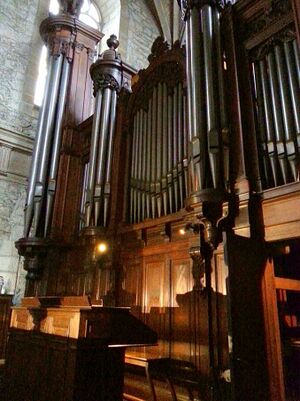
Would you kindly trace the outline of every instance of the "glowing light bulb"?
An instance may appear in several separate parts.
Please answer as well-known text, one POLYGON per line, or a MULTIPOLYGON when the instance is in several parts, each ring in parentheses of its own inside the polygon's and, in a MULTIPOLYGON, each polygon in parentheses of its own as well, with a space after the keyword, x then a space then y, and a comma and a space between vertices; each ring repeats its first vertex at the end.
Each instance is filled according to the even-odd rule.
POLYGON ((179 231, 179 232, 181 235, 185 235, 186 234, 186 230, 183 228, 182 227, 179 231))
POLYGON ((97 246, 97 251, 101 254, 105 253, 107 251, 107 247, 108 248, 106 243, 99 243, 97 246))

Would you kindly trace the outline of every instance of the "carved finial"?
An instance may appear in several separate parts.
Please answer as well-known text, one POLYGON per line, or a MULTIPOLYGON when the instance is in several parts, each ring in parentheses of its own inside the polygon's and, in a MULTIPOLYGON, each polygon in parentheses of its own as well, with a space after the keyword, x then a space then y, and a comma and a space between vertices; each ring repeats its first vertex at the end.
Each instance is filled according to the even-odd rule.
POLYGON ((151 53, 148 57, 148 61, 151 62, 154 58, 159 57, 169 50, 169 45, 167 41, 166 40, 165 42, 163 37, 157 37, 154 42, 151 49, 151 53))
POLYGON ((119 42, 116 35, 112 34, 109 38, 106 43, 109 48, 109 49, 114 50, 116 50, 119 45, 119 42))

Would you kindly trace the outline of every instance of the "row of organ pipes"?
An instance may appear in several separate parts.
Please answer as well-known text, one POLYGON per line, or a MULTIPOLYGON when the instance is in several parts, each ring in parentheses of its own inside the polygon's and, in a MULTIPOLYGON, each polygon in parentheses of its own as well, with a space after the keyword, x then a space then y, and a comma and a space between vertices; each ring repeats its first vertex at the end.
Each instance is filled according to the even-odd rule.
POLYGON ((186 12, 186 70, 187 78, 186 89, 181 81, 171 89, 165 82, 159 82, 153 90, 152 97, 148 100, 148 110, 138 109, 133 117, 132 161, 131 168, 129 222, 137 223, 145 219, 159 217, 175 212, 184 207, 185 198, 204 189, 225 190, 228 180, 229 170, 228 125, 225 104, 224 79, 224 62, 221 47, 219 12, 216 7, 206 4, 202 7, 194 7, 186 12), (203 59, 203 65, 198 61, 203 59))
POLYGON ((50 49, 48 64, 48 71, 43 102, 41 108, 39 115, 36 138, 33 154, 29 179, 25 209, 25 223, 24 236, 33 236, 46 237, 49 232, 56 188, 57 176, 59 161, 63 119, 68 85, 70 73, 71 60, 63 52, 52 54, 50 49), (41 212, 45 209, 45 213, 41 212))
POLYGON ((270 50, 259 59, 253 62, 253 70, 255 94, 257 107, 257 113, 259 140, 263 154, 263 169, 266 187, 271 187, 281 185, 299 179, 299 171, 300 121, 300 61, 299 50, 295 39, 276 44, 270 50))
MULTIPOLYGON (((138 223, 146 219, 159 217, 176 212, 185 206, 185 199, 192 196, 208 190, 226 192, 229 179, 229 127, 226 110, 224 81, 226 61, 223 54, 220 32, 220 11, 214 3, 207 2, 190 4, 183 2, 182 11, 186 26, 186 78, 173 82, 162 79, 154 85, 146 104, 135 108, 130 118, 131 140, 131 159, 129 169, 129 188, 128 223, 138 223)), ((300 59, 296 41, 291 40, 274 45, 268 53, 253 62, 253 75, 257 112, 258 143, 263 152, 264 172, 266 188, 298 180, 300 120, 299 86, 300 78, 300 59)), ((95 104, 89 160, 86 165, 81 210, 82 221, 80 227, 107 226, 109 222, 113 146, 118 96, 122 86, 122 61, 116 50, 118 42, 113 34, 108 41, 109 47, 92 67, 91 73, 94 84, 95 104)), ((39 117, 37 137, 34 149, 25 210, 25 236, 47 236, 49 232, 59 159, 63 114, 70 71, 71 59, 62 52, 50 55, 48 75, 44 100, 39 117)))
MULTIPOLYGON (((165 82, 159 82, 154 88, 146 110, 142 109, 137 110, 132 119, 132 140, 130 178, 130 211, 129 222, 134 223, 175 212, 184 207, 185 198, 202 190, 211 189, 224 190, 228 181, 228 127, 225 107, 223 55, 221 48, 219 12, 216 6, 203 3, 205 5, 192 5, 185 11, 186 29, 186 89, 182 80, 171 87, 165 82)), ((109 50, 105 51, 90 71, 94 82, 95 106, 88 167, 85 174, 85 183, 81 209, 82 220, 81 227, 98 226, 107 226, 109 219, 110 187, 117 100, 121 85, 121 59, 116 50, 118 43, 113 34, 109 40, 109 50)), ((70 61, 63 53, 50 56, 49 70, 44 101, 40 114, 37 137, 33 157, 25 211, 25 236, 46 236, 49 229, 55 191, 63 113, 70 68, 70 61), (41 210, 45 207, 46 219, 42 218, 41 210)))
POLYGON ((172 88, 168 87, 166 82, 159 82, 154 88, 148 103, 147 111, 141 108, 134 113, 133 122, 132 151, 130 188, 130 223, 136 223, 145 219, 159 217, 177 211, 184 206, 184 198, 187 191, 187 160, 188 146, 186 124, 185 118, 186 114, 184 107, 185 99, 181 81, 172 88))

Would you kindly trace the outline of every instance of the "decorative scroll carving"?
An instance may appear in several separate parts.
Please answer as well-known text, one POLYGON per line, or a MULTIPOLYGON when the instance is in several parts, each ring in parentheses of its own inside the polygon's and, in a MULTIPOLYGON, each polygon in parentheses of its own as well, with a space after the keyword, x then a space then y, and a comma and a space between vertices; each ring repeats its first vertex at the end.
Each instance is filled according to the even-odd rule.
POLYGON ((278 33, 278 34, 274 35, 260 46, 256 48, 252 51, 249 54, 251 60, 253 61, 257 61, 263 59, 269 52, 273 50, 276 45, 281 44, 285 42, 293 41, 295 38, 295 30, 289 28, 285 30, 278 33))
POLYGON ((159 57, 163 54, 169 50, 169 45, 167 41, 163 41, 165 40, 161 37, 158 37, 154 42, 151 49, 151 53, 148 57, 148 61, 151 63, 152 62, 154 58, 159 57))
POLYGON ((168 94, 173 94, 173 88, 180 82, 184 82, 185 78, 185 73, 181 62, 184 62, 184 50, 177 45, 172 50, 168 50, 169 46, 165 42, 161 42, 161 38, 157 38, 152 47, 152 53, 148 58, 152 64, 147 69, 139 70, 139 79, 136 85, 133 86, 134 98, 134 103, 133 112, 141 108, 148 110, 149 100, 152 95, 154 87, 159 83, 163 83, 167 84, 168 94), (162 62, 162 57, 166 57, 167 61, 166 63, 162 62), (175 57, 170 59, 172 53, 175 57))
POLYGON ((94 90, 94 94, 95 96, 98 90, 102 90, 107 88, 112 89, 119 91, 120 89, 119 83, 117 81, 112 75, 108 74, 102 74, 99 70, 95 72, 93 76, 94 90))
POLYGON ((50 55, 57 57, 61 55, 65 55, 69 62, 72 61, 73 57, 73 51, 74 53, 73 46, 74 36, 71 32, 70 34, 70 38, 66 39, 58 37, 53 37, 49 36, 48 41, 48 47, 50 55))
POLYGON ((266 29, 277 21, 281 19, 290 12, 292 11, 292 7, 289 0, 272 0, 267 7, 265 7, 263 11, 261 16, 256 18, 249 21, 245 24, 243 24, 243 35, 245 39, 249 39, 266 29))

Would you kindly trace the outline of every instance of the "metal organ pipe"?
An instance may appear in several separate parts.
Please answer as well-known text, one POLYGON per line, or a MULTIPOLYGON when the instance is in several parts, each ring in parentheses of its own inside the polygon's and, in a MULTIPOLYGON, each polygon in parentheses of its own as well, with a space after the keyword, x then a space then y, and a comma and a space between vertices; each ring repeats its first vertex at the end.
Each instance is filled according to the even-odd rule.
POLYGON ((155 87, 153 91, 152 102, 152 119, 151 128, 152 126, 151 135, 151 161, 152 159, 151 166, 151 182, 150 186, 151 198, 151 210, 152 218, 156 218, 156 201, 155 196, 156 196, 155 192, 156 170, 157 149, 156 148, 156 124, 157 102, 157 88, 155 87))
POLYGON ((274 122, 276 141, 277 152, 279 159, 283 176, 284 183, 287 183, 288 179, 288 173, 286 161, 285 156, 285 146, 283 141, 284 139, 283 134, 284 130, 283 126, 281 108, 279 94, 279 87, 274 56, 272 52, 267 55, 267 61, 270 79, 269 80, 270 84, 271 96, 271 101, 273 112, 274 122))
POLYGON ((293 48, 295 60, 296 65, 297 79, 298 77, 299 87, 300 85, 300 57, 298 45, 296 40, 293 40, 293 48))
POLYGON ((52 84, 52 72, 54 59, 52 55, 49 58, 49 68, 46 81, 45 88, 44 96, 38 119, 36 139, 32 157, 30 173, 29 178, 29 182, 27 190, 25 209, 24 236, 27 237, 29 234, 33 218, 34 211, 33 206, 34 193, 36 181, 37 171, 39 167, 39 162, 40 154, 42 150, 43 142, 43 133, 44 135, 43 127, 48 114, 48 110, 47 106, 49 94, 51 92, 52 84))
POLYGON ((293 46, 292 42, 284 42, 284 49, 288 74, 289 85, 292 105, 293 114, 297 136, 300 134, 300 91, 299 89, 300 83, 297 78, 297 70, 294 56, 293 51, 293 46))
POLYGON ((142 160, 141 181, 141 189, 142 193, 141 206, 141 218, 142 222, 145 218, 146 212, 146 175, 147 153, 147 147, 148 135, 147 118, 147 114, 145 110, 142 110, 143 131, 142 136, 142 141, 143 141, 142 145, 141 154, 142 160))
POLYGON ((277 45, 275 48, 275 57, 278 75, 280 96, 282 109, 282 113, 285 132, 285 139, 287 154, 295 181, 297 176, 296 167, 296 153, 295 144, 293 138, 295 131, 294 123, 293 119, 288 86, 287 87, 288 80, 285 68, 285 63, 284 54, 281 47, 277 45))
POLYGON ((172 117, 173 107, 172 97, 169 93, 168 96, 167 106, 168 114, 168 164, 167 162, 168 168, 167 177, 168 197, 169 209, 169 213, 173 213, 173 186, 172 165, 173 143, 173 121, 172 117))
POLYGON ((95 185, 95 180, 97 157, 97 153, 99 138, 99 132, 100 120, 102 104, 102 92, 99 90, 96 95, 95 109, 93 122, 92 129, 90 151, 89 164, 88 179, 86 201, 85 218, 86 222, 86 226, 91 226, 91 218, 93 202, 93 197, 95 185))
POLYGON ((52 80, 52 87, 47 100, 47 108, 48 110, 47 117, 44 121, 43 128, 43 146, 39 155, 38 166, 35 185, 34 198, 34 213, 35 217, 34 236, 36 236, 40 220, 42 201, 45 194, 46 180, 48 166, 51 150, 51 144, 53 136, 53 130, 55 122, 55 115, 61 75, 61 71, 63 59, 62 55, 54 58, 51 82, 52 80))
POLYGON ((205 140, 204 117, 203 113, 201 92, 203 79, 202 76, 201 65, 198 60, 201 60, 201 51, 202 45, 199 34, 200 20, 200 15, 199 10, 194 6, 190 11, 190 15, 187 21, 187 45, 190 44, 190 52, 188 52, 187 56, 190 60, 187 60, 187 67, 190 66, 187 70, 187 83, 188 101, 190 102, 190 106, 188 108, 189 130, 192 130, 189 134, 192 149, 191 164, 192 175, 194 179, 193 191, 204 189, 205 185, 205 140))
POLYGON ((220 156, 219 141, 218 124, 217 111, 215 102, 216 98, 215 87, 215 80, 214 67, 212 55, 213 49, 213 11, 211 6, 205 5, 202 9, 202 23, 204 47, 204 59, 205 81, 206 103, 207 132, 210 166, 214 189, 218 187, 218 178, 220 167, 220 156))
POLYGON ((183 138, 184 134, 183 125, 183 98, 182 85, 180 82, 178 85, 178 112, 177 116, 178 134, 178 150, 177 155, 178 153, 177 171, 179 187, 179 207, 182 208, 184 204, 184 200, 183 177, 183 138))
MULTIPOLYGON (((274 145, 273 138, 274 127, 272 111, 272 107, 270 101, 270 96, 268 84, 268 78, 264 59, 254 64, 257 97, 260 126, 264 128, 264 133, 262 138, 264 151, 264 159, 269 158, 272 172, 272 176, 276 186, 278 181, 277 164, 277 154, 276 149, 274 145)), ((268 176, 268 169, 266 165, 265 169, 265 173, 268 183, 270 183, 270 180, 268 176)))
POLYGON ((137 158, 136 152, 134 147, 135 147, 137 135, 136 126, 136 115, 134 116, 133 125, 133 130, 132 147, 131 145, 132 151, 131 174, 130 185, 131 189, 130 202, 130 213, 131 223, 134 223, 135 209, 135 197, 136 187, 135 189, 136 183, 135 177, 136 171, 136 156, 137 158))
POLYGON ((176 212, 178 209, 179 190, 178 185, 178 173, 177 169, 178 157, 178 118, 177 120, 178 114, 178 90, 177 86, 175 86, 173 92, 173 109, 172 113, 173 117, 173 152, 172 175, 173 175, 174 197, 174 206, 176 212))
POLYGON ((141 173, 142 153, 142 149, 143 143, 142 145, 143 137, 143 125, 142 116, 143 110, 141 109, 138 113, 138 123, 137 132, 138 138, 137 145, 138 149, 137 160, 137 206, 136 221, 139 222, 141 218, 141 173))
POLYGON ((217 68, 217 73, 219 89, 218 97, 219 101, 220 115, 221 141, 223 150, 223 158, 224 174, 224 178, 226 185, 229 183, 229 127, 227 115, 226 105, 225 98, 224 75, 224 61, 223 57, 221 40, 220 29, 220 14, 216 9, 213 15, 213 23, 215 35, 216 52, 217 68))
POLYGON ((164 106, 162 109, 163 116, 162 117, 162 174, 162 192, 163 208, 163 212, 165 216, 168 210, 167 189, 167 170, 168 164, 167 166, 168 156, 168 114, 167 101, 168 103, 167 87, 166 83, 163 83, 163 87, 162 102, 164 106))
POLYGON ((109 132, 108 137, 107 156, 106 165, 107 165, 106 169, 104 189, 104 207, 103 224, 105 228, 107 226, 108 218, 108 211, 111 189, 111 180, 112 160, 113 144, 113 140, 115 128, 116 117, 117 95, 116 91, 113 91, 111 97, 110 120, 109 132))
POLYGON ((147 158, 146 179, 146 217, 149 218, 151 217, 151 196, 150 192, 151 188, 151 168, 153 161, 151 157, 152 141, 152 100, 150 97, 149 102, 148 110, 147 123, 147 158))
POLYGON ((44 233, 46 237, 50 222, 50 218, 52 213, 54 198, 56 187, 56 178, 58 170, 61 141, 62 131, 63 116, 65 107, 67 90, 69 80, 70 68, 70 64, 68 60, 64 57, 63 63, 63 67, 60 85, 60 89, 56 115, 55 129, 54 129, 51 159, 47 191, 46 213, 45 218, 45 231, 44 233))
POLYGON ((162 155, 161 151, 162 147, 162 84, 158 82, 157 91, 157 104, 156 127, 156 166, 156 181, 155 185, 157 209, 157 216, 161 218, 162 210, 162 198, 161 189, 162 167, 162 155))
POLYGON ((109 122, 109 113, 111 101, 111 97, 112 91, 110 88, 105 88, 103 94, 102 106, 101 115, 99 135, 99 139, 97 157, 97 163, 96 178, 94 194, 94 223, 96 227, 99 223, 100 213, 100 209, 103 203, 103 182, 105 174, 105 169, 107 168, 105 155, 107 145, 109 122))
POLYGON ((122 66, 120 56, 116 51, 119 43, 115 35, 111 35, 107 42, 109 49, 104 52, 96 62, 92 65, 90 70, 94 85, 94 91, 96 95, 96 101, 92 132, 88 177, 87 199, 85 207, 86 221, 86 227, 93 225, 106 227, 108 224, 112 160, 114 129, 115 131, 117 92, 120 91, 122 83, 122 66))

